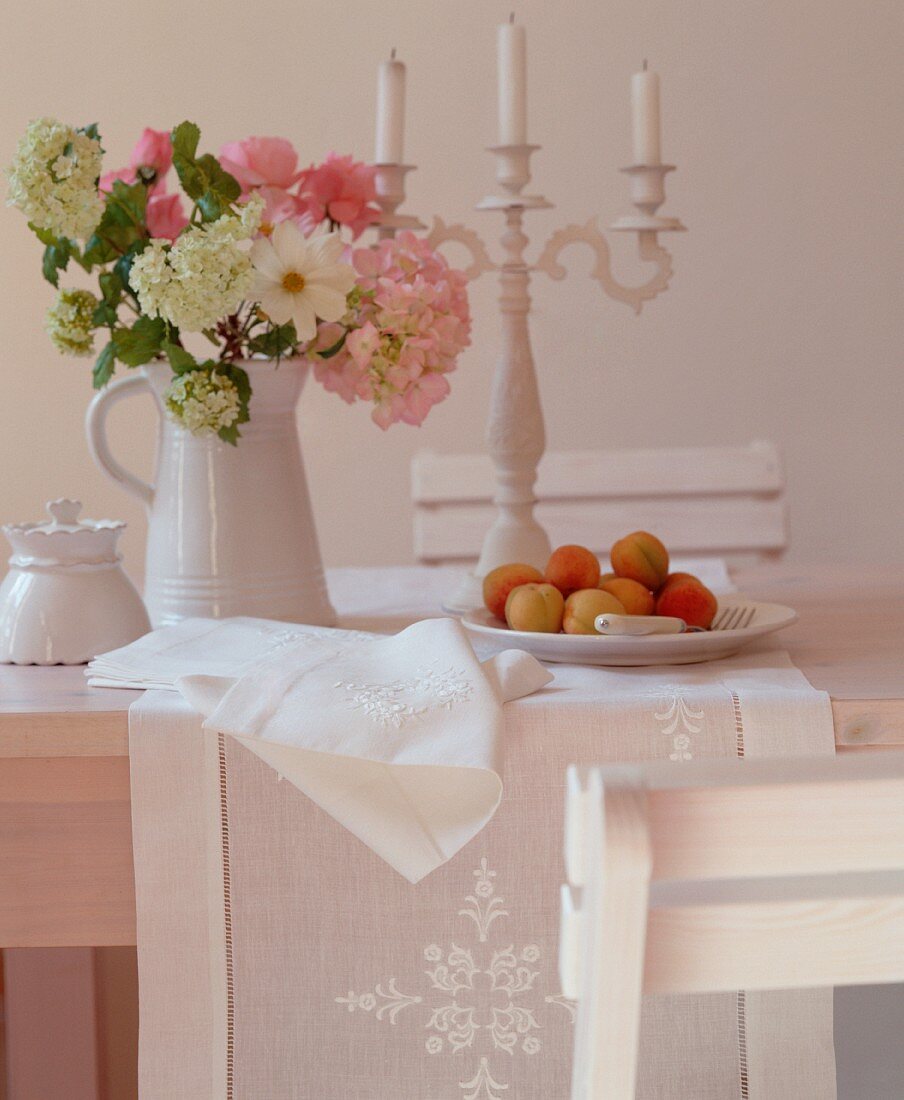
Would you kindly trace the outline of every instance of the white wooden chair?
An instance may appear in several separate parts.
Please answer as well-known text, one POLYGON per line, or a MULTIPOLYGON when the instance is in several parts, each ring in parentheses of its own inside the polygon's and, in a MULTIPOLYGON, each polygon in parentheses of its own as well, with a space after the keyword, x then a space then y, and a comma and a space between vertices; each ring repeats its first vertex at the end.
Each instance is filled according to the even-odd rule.
POLYGON ((566 816, 566 866, 571 885, 563 888, 560 970, 565 993, 578 999, 572 1100, 634 1100, 641 993, 757 990, 898 982, 904 980, 904 753, 822 760, 732 761, 569 769, 566 816))
MULTIPOLYGON (((704 555, 775 555, 786 549, 787 533, 784 482, 779 455, 773 443, 756 442, 742 446, 546 453, 539 467, 536 515, 549 534, 553 545, 578 542, 598 553, 607 553, 613 541, 634 529, 649 529, 663 539, 673 553, 704 555)), ((412 460, 415 556, 424 564, 476 560, 483 537, 493 520, 493 471, 489 455, 419 453, 412 460)))

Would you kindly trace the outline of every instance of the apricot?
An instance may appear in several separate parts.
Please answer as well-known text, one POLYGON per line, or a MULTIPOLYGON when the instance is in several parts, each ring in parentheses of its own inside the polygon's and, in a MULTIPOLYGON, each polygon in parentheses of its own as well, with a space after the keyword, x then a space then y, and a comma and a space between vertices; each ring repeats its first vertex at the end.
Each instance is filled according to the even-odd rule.
POLYGON ((659 539, 646 531, 638 531, 624 537, 613 544, 610 553, 612 568, 619 577, 634 580, 649 590, 657 590, 665 581, 668 575, 669 557, 667 550, 659 539))
POLYGON ((613 572, 608 572, 601 575, 597 587, 604 588, 606 583, 611 580, 616 579, 617 575, 613 572))
POLYGON ((690 626, 709 628, 715 616, 718 606, 717 599, 709 589, 693 576, 676 580, 665 586, 657 598, 655 612, 659 615, 672 616, 682 619, 690 626))
POLYGON ((563 629, 566 634, 598 634, 594 624, 598 615, 606 613, 615 614, 626 614, 625 607, 612 593, 596 588, 580 589, 569 595, 564 606, 563 629))
POLYGON ((546 566, 544 580, 558 588, 564 596, 581 589, 597 587, 600 576, 600 565, 597 556, 590 550, 582 546, 570 544, 561 546, 554 550, 546 566))
POLYGON ((681 580, 690 580, 701 583, 697 577, 691 574, 684 572, 676 572, 674 573, 669 573, 659 591, 661 592, 672 583, 681 580))
POLYGON ((634 580, 617 577, 599 585, 601 589, 612 594, 623 604, 626 615, 653 615, 655 600, 653 594, 646 588, 634 580))
POLYGON ((498 618, 504 620, 506 603, 509 593, 516 587, 532 582, 543 582, 543 576, 539 569, 525 563, 510 563, 498 567, 490 571, 483 579, 483 599, 488 610, 498 618))
POLYGON ((558 633, 561 629, 565 602, 561 593, 554 585, 530 582, 513 588, 506 599, 505 618, 510 628, 514 630, 532 632, 558 633))

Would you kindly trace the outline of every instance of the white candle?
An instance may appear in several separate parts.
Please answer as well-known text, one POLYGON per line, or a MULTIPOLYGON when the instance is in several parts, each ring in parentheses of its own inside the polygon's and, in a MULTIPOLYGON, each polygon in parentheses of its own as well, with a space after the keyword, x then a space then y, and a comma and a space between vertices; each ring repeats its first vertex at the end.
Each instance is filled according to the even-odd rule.
POLYGON ((657 165, 661 163, 659 77, 657 73, 648 70, 645 61, 643 70, 632 75, 631 90, 633 133, 633 160, 636 165, 657 165))
POLYGON ((379 164, 403 164, 405 103, 405 84, 406 72, 404 63, 395 59, 395 50, 393 49, 391 58, 381 63, 378 72, 376 121, 375 162, 379 164))
POLYGON ((497 41, 498 95, 498 144, 503 145, 517 145, 527 143, 526 62, 526 28, 511 21, 498 27, 497 41))

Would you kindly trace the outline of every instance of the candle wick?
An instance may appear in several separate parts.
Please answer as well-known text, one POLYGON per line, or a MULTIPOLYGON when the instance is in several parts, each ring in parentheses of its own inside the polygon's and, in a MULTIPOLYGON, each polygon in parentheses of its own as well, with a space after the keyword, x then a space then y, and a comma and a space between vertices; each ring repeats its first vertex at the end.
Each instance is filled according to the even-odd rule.
POLYGON ((391 50, 390 60, 395 60, 396 56, 396 49, 394 46, 391 50))
POLYGON ((647 59, 643 59, 643 71, 647 71, 648 67, 648 63, 647 59))

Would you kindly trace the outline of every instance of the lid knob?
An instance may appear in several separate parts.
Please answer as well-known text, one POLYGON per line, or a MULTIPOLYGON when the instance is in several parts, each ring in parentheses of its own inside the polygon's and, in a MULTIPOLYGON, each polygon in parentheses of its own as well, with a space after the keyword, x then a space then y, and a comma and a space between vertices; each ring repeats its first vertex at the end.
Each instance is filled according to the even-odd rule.
POLYGON ((64 498, 46 503, 46 509, 55 525, 64 526, 78 526, 78 517, 83 504, 79 501, 64 498))

